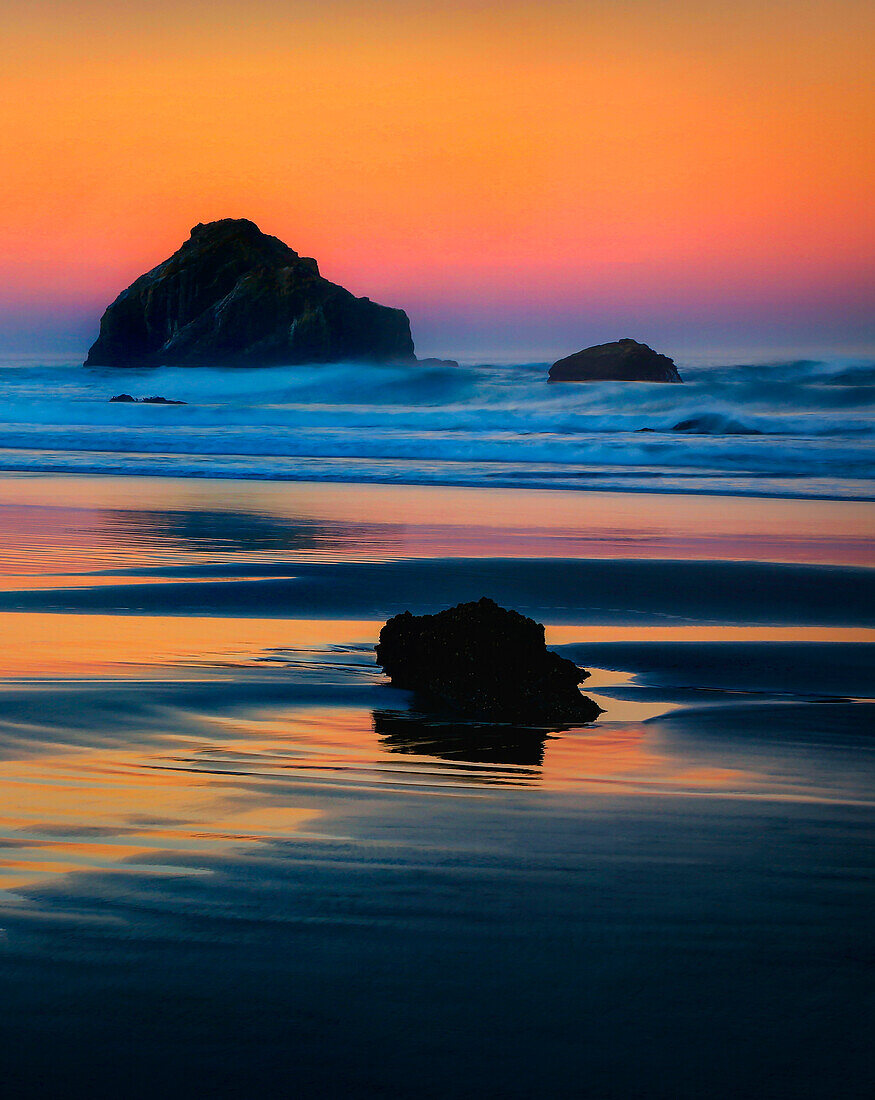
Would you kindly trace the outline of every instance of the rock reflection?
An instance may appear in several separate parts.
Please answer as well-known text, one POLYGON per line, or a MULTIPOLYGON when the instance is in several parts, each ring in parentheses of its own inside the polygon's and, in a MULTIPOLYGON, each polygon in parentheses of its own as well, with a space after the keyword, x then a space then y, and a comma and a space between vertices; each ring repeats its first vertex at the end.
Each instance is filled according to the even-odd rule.
POLYGON ((374 710, 373 727, 384 748, 391 752, 427 756, 473 763, 518 765, 539 767, 543 764, 545 741, 552 731, 542 728, 436 719, 412 712, 374 710))
POLYGON ((384 525, 342 524, 330 520, 318 521, 306 517, 284 516, 248 511, 125 509, 111 509, 101 513, 98 528, 120 531, 124 543, 147 544, 156 542, 199 553, 258 552, 272 551, 279 552, 335 549, 348 543, 385 546, 397 542, 400 535, 384 525))

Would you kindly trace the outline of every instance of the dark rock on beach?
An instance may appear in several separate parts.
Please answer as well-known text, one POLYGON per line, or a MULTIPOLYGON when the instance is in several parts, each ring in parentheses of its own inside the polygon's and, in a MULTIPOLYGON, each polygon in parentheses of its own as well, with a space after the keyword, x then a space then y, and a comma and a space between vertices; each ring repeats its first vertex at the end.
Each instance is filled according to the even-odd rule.
POLYGON ((578 686, 589 674, 570 661, 546 649, 544 626, 517 612, 502 608, 487 597, 475 602, 465 603, 432 615, 416 616, 407 611, 388 620, 382 629, 375 656, 394 686, 411 690, 437 705, 457 714, 485 720, 543 725, 593 722, 602 709, 580 693, 578 686))
POLYGON ((346 360, 415 361, 408 317, 404 312, 359 297, 321 277, 316 260, 302 257, 274 236, 263 234, 253 222, 243 219, 226 219, 193 227, 190 238, 169 259, 135 281, 107 309, 101 320, 99 337, 89 351, 86 366, 239 365, 292 364, 346 360))
POLYGON ((548 380, 556 382, 612 381, 625 381, 681 383, 682 379, 672 359, 656 352, 648 346, 628 338, 615 342, 592 346, 558 361, 551 366, 548 380))
POLYGON ((110 398, 110 403, 134 403, 137 401, 131 394, 123 393, 110 398))

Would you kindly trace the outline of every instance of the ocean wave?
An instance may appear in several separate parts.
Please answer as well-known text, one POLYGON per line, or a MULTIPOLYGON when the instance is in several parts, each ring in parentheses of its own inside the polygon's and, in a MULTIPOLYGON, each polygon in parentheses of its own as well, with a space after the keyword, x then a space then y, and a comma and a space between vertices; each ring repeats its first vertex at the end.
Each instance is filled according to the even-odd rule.
POLYGON ((298 477, 315 468, 352 479, 402 478, 473 483, 488 467, 490 483, 566 485, 608 475, 652 483, 655 478, 711 480, 717 492, 723 483, 783 478, 832 485, 831 493, 844 496, 874 477, 875 393, 872 364, 838 360, 683 369, 684 386, 621 383, 547 384, 545 364, 416 367, 354 364, 246 369, 87 370, 72 363, 7 362, 0 365, 0 464, 3 468, 150 469, 167 464, 211 476, 298 477), (109 397, 121 392, 183 400, 185 405, 110 404, 109 397))

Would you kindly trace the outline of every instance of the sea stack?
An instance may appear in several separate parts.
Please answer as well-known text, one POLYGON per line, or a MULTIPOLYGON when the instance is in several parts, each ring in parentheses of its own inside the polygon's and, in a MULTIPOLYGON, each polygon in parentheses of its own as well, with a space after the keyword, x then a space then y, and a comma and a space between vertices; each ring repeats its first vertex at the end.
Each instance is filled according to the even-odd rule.
POLYGON ((579 691, 578 684, 590 675, 570 661, 546 649, 544 626, 515 611, 503 608, 486 597, 430 615, 399 614, 388 620, 381 631, 375 657, 395 686, 417 692, 437 709, 474 719, 541 726, 581 724, 595 721, 602 709, 579 691))
POLYGON ((356 360, 414 362, 414 348, 407 313, 356 296, 321 276, 315 259, 302 257, 277 238, 263 233, 253 222, 243 219, 225 219, 195 226, 183 246, 160 265, 136 280, 107 308, 101 320, 99 336, 89 351, 86 366, 228 365, 249 366, 356 360))
POLYGON ((672 359, 657 352, 645 344, 627 338, 615 342, 592 346, 555 362, 549 370, 549 380, 555 382, 624 381, 679 383, 683 382, 672 359))

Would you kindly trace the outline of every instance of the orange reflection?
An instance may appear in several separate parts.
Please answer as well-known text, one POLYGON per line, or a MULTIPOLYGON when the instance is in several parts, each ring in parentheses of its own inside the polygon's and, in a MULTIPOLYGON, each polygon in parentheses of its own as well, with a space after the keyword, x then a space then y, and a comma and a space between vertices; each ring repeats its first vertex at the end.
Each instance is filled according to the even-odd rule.
MULTIPOLYGON (((729 626, 706 624, 672 627, 655 626, 555 625, 546 626, 546 644, 555 646, 577 643, 622 642, 756 642, 875 642, 875 628, 815 627, 729 626)), ((587 686, 592 686, 593 681, 587 681, 587 686)))
MULTIPOLYGON (((733 790, 749 791, 759 785, 760 778, 748 770, 708 767, 690 767, 688 762, 660 747, 658 733, 635 724, 609 722, 582 732, 567 734, 548 742, 549 751, 545 754, 543 776, 545 784, 558 789, 609 787, 615 793, 667 794, 674 793, 725 794, 733 790)), ((609 711, 604 717, 612 718, 609 711)))
MULTIPOLYGON (((318 818, 328 822, 341 805, 345 819, 357 810, 365 823, 383 799, 422 798, 489 799, 501 791, 537 786, 550 791, 577 791, 582 797, 613 796, 744 798, 805 801, 842 798, 842 792, 811 788, 801 776, 759 772, 730 763, 748 758, 735 752, 724 765, 710 761, 686 743, 663 733, 658 723, 642 724, 641 717, 609 700, 607 713, 595 725, 541 737, 528 730, 529 743, 543 748, 524 764, 498 754, 486 760, 434 749, 429 735, 417 746, 417 723, 405 743, 379 732, 372 710, 356 706, 317 707, 253 706, 232 715, 186 712, 188 734, 176 733, 173 707, 165 707, 166 733, 155 741, 123 747, 51 748, 22 760, 0 760, 0 835, 3 839, 0 889, 19 890, 54 875, 83 871, 187 873, 203 868, 207 858, 271 840, 310 836, 307 823, 318 818)), ((599 686, 619 680, 615 673, 593 677, 599 686)))
POLYGON ((337 643, 373 643, 379 633, 380 623, 340 620, 231 619, 206 617, 83 615, 13 612, 0 615, 4 628, 0 634, 0 676, 46 678, 80 676, 159 678, 177 677, 181 670, 253 664, 272 649, 315 649, 337 643))
POLYGON ((216 481, 190 479, 6 475, 0 486, 0 575, 21 577, 179 564, 316 560, 387 560, 428 557, 594 557, 761 560, 842 564, 874 564, 875 514, 868 502, 776 499, 722 496, 401 486, 216 481), (235 550, 229 541, 239 523, 231 515, 270 525, 290 536, 291 548, 263 549, 242 542, 235 550), (185 529, 186 514, 227 516, 226 537, 206 546, 185 529), (306 538, 293 538, 302 529, 306 538))
POLYGON ((4 837, 4 858, 0 860, 0 890, 17 890, 56 874, 122 868, 127 872, 183 871, 168 864, 173 858, 200 853, 213 854, 274 838, 288 838, 297 835, 304 823, 319 816, 318 810, 284 806, 250 806, 247 801, 251 796, 235 782, 195 771, 168 769, 164 754, 90 749, 58 753, 53 752, 25 761, 0 761, 0 828, 4 837))
MULTIPOLYGON (((383 623, 369 620, 269 619, 6 612, 0 615, 0 676, 54 678, 86 676, 163 679, 195 674, 227 675, 229 667, 259 665, 272 651, 315 650, 339 644, 372 646, 383 623)), ((547 645, 633 641, 780 641, 875 642, 875 630, 863 628, 797 627, 788 628, 697 625, 676 627, 565 625, 547 625, 547 645)), ((590 680, 586 686, 589 691, 607 683, 590 680)))

